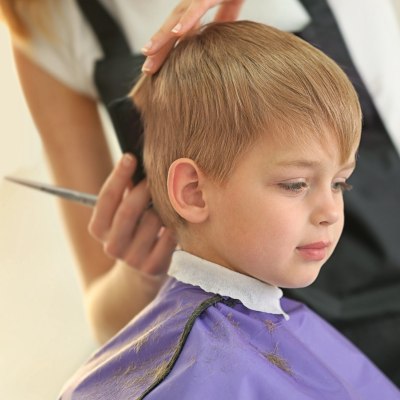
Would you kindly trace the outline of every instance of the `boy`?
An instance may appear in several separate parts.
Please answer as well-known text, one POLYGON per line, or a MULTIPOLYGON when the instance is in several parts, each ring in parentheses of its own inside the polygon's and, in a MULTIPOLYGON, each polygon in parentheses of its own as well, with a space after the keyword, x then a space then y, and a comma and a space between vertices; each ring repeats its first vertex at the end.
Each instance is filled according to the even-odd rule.
POLYGON ((145 81, 136 99, 141 109, 145 126, 144 160, 154 204, 167 226, 175 228, 182 250, 175 252, 169 272, 171 276, 154 302, 95 355, 67 386, 62 398, 159 399, 400 399, 399 391, 356 349, 332 328, 301 304, 284 298, 279 287, 291 288, 311 285, 338 242, 343 226, 343 191, 349 188, 347 181, 355 167, 355 157, 360 138, 361 118, 357 96, 345 75, 329 58, 294 36, 260 24, 244 22, 213 24, 186 38, 176 47, 158 75, 145 81))

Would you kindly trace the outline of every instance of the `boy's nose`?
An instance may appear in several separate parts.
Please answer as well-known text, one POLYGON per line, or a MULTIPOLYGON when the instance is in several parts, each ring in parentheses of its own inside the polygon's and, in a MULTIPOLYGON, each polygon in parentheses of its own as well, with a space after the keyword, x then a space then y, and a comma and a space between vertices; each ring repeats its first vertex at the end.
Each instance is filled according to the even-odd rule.
POLYGON ((316 203, 312 215, 312 223, 316 225, 331 225, 338 222, 343 212, 343 200, 340 196, 342 195, 330 192, 322 195, 315 199, 316 203))

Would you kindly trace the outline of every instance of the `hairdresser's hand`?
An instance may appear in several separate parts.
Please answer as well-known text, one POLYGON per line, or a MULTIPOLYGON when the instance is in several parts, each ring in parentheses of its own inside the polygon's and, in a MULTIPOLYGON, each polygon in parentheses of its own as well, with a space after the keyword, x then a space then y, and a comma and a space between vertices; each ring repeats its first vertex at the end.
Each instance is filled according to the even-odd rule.
POLYGON ((156 73, 175 44, 182 36, 191 30, 199 26, 201 19, 208 10, 218 5, 219 7, 214 20, 219 22, 236 20, 238 16, 244 0, 181 0, 161 27, 157 33, 155 33, 149 42, 141 51, 148 57, 143 66, 143 72, 150 74, 156 73))
POLYGON ((161 219, 153 208, 147 208, 151 197, 145 180, 133 187, 131 182, 131 178, 136 168, 136 159, 132 156, 126 153, 116 166, 102 188, 89 225, 89 233, 103 244, 105 252, 113 258, 121 260, 134 268, 149 274, 164 274, 168 268, 171 256, 176 244, 175 238, 171 230, 162 227, 161 219))

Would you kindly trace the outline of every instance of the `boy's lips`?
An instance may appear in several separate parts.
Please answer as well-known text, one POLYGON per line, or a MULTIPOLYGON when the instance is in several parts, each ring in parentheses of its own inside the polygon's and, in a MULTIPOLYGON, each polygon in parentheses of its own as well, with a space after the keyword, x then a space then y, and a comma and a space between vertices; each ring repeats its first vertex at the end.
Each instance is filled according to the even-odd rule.
POLYGON ((296 249, 303 258, 310 261, 319 261, 323 260, 326 256, 327 254, 327 250, 330 245, 330 242, 321 241, 319 242, 312 243, 297 247, 296 249))

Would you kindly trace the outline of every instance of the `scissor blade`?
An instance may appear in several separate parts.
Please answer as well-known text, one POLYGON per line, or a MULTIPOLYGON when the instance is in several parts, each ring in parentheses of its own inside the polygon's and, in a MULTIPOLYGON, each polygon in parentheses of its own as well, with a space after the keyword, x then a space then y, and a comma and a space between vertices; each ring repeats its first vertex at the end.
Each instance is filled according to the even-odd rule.
POLYGON ((11 182, 15 183, 51 194, 76 202, 78 202, 87 206, 92 207, 96 204, 97 198, 98 196, 82 192, 72 190, 47 184, 40 183, 24 179, 7 176, 6 175, 5 179, 11 182))

